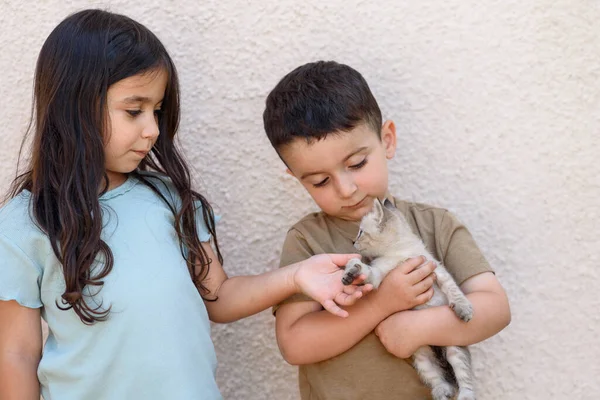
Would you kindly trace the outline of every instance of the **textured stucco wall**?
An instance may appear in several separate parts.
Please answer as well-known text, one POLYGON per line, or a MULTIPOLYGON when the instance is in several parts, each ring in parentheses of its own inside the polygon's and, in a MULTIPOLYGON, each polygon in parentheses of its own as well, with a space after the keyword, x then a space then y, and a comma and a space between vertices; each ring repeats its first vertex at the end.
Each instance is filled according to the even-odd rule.
MULTIPOLYGON (((4 191, 13 174, 20 141, 28 119, 34 64, 40 47, 48 33, 67 13, 93 5, 128 14, 154 30, 172 53, 181 75, 183 111, 181 138, 200 186, 224 217, 219 229, 229 275, 256 273, 276 267, 285 228, 314 207, 299 185, 284 174, 283 167, 263 136, 261 116, 267 92, 283 74, 299 64, 316 59, 336 59, 358 68, 370 83, 386 117, 394 119, 399 129, 399 152, 391 164, 393 193, 406 198, 449 207, 468 225, 510 295, 514 322, 502 334, 473 347, 480 399, 600 399, 600 303, 598 299, 600 234, 600 142, 600 3, 595 0, 541 0, 353 1, 349 0, 261 1, 116 1, 98 2, 45 0, 37 3, 1 0, 0 5, 0 188, 4 191)), ((218 377, 225 399, 296 399, 296 371, 281 360, 274 337, 274 321, 268 311, 237 323, 213 328, 220 363, 218 377)))

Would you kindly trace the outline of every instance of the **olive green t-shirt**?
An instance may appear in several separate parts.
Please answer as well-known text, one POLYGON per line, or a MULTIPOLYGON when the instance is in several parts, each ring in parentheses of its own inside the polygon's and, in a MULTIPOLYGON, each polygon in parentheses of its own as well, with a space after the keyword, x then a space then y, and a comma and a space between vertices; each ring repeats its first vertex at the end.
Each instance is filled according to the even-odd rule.
MULTIPOLYGON (((302 400, 403 400, 431 399, 430 390, 422 384, 409 359, 400 359, 387 352, 375 334, 371 332, 351 349, 326 361, 299 366, 299 386, 302 400)), ((430 253, 443 263, 459 285, 471 277, 492 270, 465 226, 447 210, 423 204, 410 203, 392 198, 397 208, 405 215, 412 229, 424 242, 430 253)), ((299 221, 288 231, 281 255, 280 266, 285 266, 321 253, 356 253, 353 242, 358 232, 359 223, 335 218, 321 212, 310 214, 299 221)), ((273 311, 286 302, 313 301, 305 295, 296 294, 275 307, 273 311)))

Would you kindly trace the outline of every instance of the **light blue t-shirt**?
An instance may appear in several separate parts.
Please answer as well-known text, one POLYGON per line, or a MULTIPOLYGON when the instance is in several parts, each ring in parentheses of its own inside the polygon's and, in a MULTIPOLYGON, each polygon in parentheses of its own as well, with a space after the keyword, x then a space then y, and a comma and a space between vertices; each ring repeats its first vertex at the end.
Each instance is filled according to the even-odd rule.
MULTIPOLYGON (((92 300, 112 307, 107 321, 85 326, 72 310, 63 311, 58 308, 65 286, 62 268, 54 254, 47 236, 35 225, 30 216, 30 193, 25 191, 9 201, 0 211, 0 300, 15 300, 23 306, 41 309, 42 316, 49 326, 49 336, 37 371, 44 400, 157 399, 222 399, 215 381, 216 356, 210 336, 210 324, 204 303, 190 276, 180 250, 179 241, 174 229, 174 216, 163 200, 137 178, 130 176, 124 184, 104 194, 99 200, 103 209, 103 239, 111 248, 114 258, 114 265, 99 293, 92 300)), ((202 242, 211 239, 198 211, 199 236, 202 242)), ((169 190, 156 176, 147 176, 169 197, 169 190)))

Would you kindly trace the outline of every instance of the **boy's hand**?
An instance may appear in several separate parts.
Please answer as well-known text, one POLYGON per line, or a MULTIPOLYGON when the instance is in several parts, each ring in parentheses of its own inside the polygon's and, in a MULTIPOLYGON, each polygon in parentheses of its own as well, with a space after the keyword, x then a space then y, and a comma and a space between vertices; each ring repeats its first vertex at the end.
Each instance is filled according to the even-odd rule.
POLYGON ((432 261, 422 264, 426 261, 424 257, 416 257, 408 260, 401 264, 389 273, 384 279, 376 294, 376 303, 383 311, 385 315, 390 315, 397 312, 410 309, 425 303, 431 299, 433 295, 433 290, 432 286, 435 279, 433 272, 437 265, 432 261))
POLYGON ((375 329, 375 333, 379 338, 386 350, 397 357, 402 358, 408 358, 413 355, 416 350, 426 344, 419 341, 422 336, 419 332, 419 327, 414 324, 411 318, 414 313, 419 312, 409 310, 396 313, 381 322, 375 329))
POLYGON ((312 257, 300 263, 294 274, 294 283, 299 292, 302 292, 320 303, 328 311, 335 315, 342 317, 347 317, 349 313, 338 306, 348 306, 353 304, 365 294, 372 290, 372 285, 356 286, 364 280, 364 275, 359 276, 352 284, 347 286, 342 283, 343 269, 346 263, 353 258, 361 258, 356 254, 320 254, 312 257))

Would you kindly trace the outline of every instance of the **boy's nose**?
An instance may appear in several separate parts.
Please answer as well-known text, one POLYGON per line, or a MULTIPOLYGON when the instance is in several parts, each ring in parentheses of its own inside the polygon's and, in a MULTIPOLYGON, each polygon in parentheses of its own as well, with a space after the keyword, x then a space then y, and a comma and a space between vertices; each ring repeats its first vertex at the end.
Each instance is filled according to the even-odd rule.
POLYGON ((345 178, 347 179, 341 178, 338 184, 338 189, 341 197, 346 198, 351 197, 355 191, 356 191, 357 187, 353 179, 345 178))

